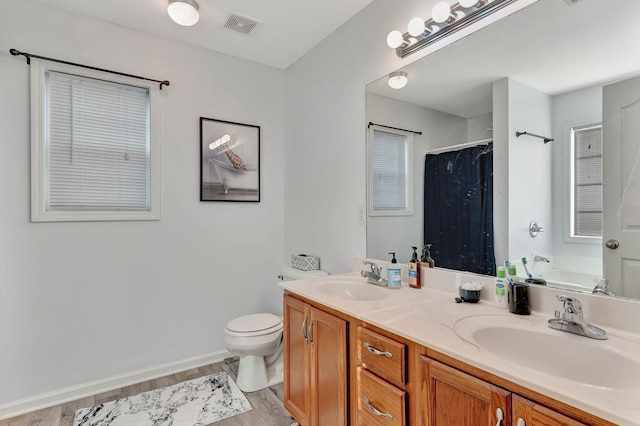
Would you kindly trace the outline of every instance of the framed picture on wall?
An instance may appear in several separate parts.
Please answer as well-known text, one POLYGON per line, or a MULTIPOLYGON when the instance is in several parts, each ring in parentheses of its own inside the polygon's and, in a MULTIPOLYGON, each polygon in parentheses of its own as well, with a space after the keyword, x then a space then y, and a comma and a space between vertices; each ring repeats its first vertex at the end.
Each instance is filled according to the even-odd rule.
POLYGON ((200 117, 200 201, 223 201, 260 202, 260 130, 259 126, 200 117))

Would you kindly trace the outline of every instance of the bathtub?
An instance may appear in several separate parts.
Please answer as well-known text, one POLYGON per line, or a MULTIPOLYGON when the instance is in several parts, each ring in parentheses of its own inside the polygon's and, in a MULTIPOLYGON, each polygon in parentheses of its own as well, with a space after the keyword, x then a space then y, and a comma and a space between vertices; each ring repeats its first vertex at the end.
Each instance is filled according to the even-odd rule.
POLYGON ((226 162, 213 157, 209 159, 210 173, 213 178, 214 175, 223 186, 225 195, 232 189, 255 190, 257 191, 259 186, 258 179, 258 172, 256 167, 251 165, 246 165, 249 170, 245 171, 241 170, 235 168, 227 162, 226 162))
POLYGON ((532 275, 537 278, 542 278, 546 280, 548 285, 558 288, 566 289, 570 290, 591 291, 602 278, 603 277, 585 273, 560 270, 551 270, 547 271, 541 271, 532 275))

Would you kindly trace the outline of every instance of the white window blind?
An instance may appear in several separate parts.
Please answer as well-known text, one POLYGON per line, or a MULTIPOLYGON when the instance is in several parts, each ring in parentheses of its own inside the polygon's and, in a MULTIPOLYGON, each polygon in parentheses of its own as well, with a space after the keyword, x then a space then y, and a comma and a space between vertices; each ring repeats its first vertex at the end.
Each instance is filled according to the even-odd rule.
POLYGON ((48 71, 46 75, 47 106, 46 111, 46 136, 48 147, 46 155, 47 171, 46 187, 48 211, 150 211, 149 134, 149 89, 56 72, 48 71))
POLYGON ((594 237, 602 237, 602 126, 598 125, 573 128, 574 164, 574 225, 573 234, 577 236, 594 237))
POLYGON ((370 182, 371 188, 370 195, 371 199, 370 206, 372 215, 406 215, 412 213, 412 196, 411 155, 410 136, 404 133, 385 131, 374 129, 372 133, 370 148, 370 182))

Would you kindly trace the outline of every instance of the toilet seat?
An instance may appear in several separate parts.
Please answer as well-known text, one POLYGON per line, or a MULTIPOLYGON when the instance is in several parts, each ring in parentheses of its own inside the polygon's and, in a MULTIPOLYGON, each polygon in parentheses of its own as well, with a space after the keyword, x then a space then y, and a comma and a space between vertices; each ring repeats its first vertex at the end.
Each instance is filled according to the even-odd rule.
POLYGON ((283 328, 283 323, 281 318, 272 314, 266 313, 258 313, 260 314, 255 314, 238 317, 228 322, 226 328, 226 334, 233 336, 241 336, 246 337, 259 336, 281 331, 283 328))

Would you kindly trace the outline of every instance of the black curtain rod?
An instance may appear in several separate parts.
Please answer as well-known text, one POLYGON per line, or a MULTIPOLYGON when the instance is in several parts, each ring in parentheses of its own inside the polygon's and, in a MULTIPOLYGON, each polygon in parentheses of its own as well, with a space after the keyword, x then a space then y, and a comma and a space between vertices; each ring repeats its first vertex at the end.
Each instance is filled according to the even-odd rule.
POLYGON ((378 124, 371 122, 368 123, 368 128, 369 128, 373 125, 381 127, 389 128, 391 129, 403 131, 413 133, 420 135, 422 135, 422 132, 420 131, 414 131, 398 128, 384 125, 378 124))
POLYGON ((520 137, 522 135, 526 135, 543 139, 544 143, 546 144, 546 143, 554 141, 554 138, 551 138, 535 134, 527 132, 526 131, 522 132, 516 131, 516 137, 520 137))
POLYGON ((9 52, 14 56, 20 55, 25 56, 28 66, 31 62, 31 58, 41 59, 74 66, 95 70, 119 75, 158 83, 161 91, 164 85, 169 86, 170 82, 167 80, 162 81, 119 72, 101 68, 79 64, 61 60, 46 57, 18 51, 17 49, 11 48, 9 52))

